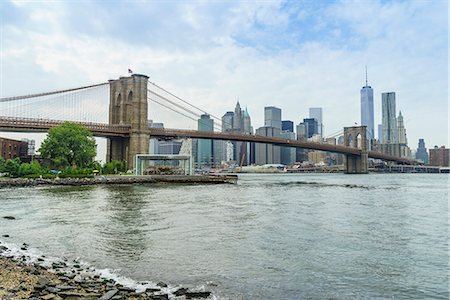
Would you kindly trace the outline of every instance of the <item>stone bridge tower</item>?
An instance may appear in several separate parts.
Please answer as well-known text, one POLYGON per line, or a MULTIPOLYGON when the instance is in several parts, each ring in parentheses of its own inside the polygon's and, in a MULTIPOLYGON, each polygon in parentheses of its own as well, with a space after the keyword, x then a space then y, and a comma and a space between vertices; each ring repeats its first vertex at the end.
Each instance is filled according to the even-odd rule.
POLYGON ((350 174, 364 174, 368 173, 368 143, 366 135, 366 126, 356 126, 352 127, 344 127, 344 145, 347 146, 361 149, 361 155, 353 155, 349 154, 345 155, 345 173, 350 174))
POLYGON ((127 160, 129 170, 134 168, 134 157, 138 154, 145 154, 149 153, 148 111, 147 90, 148 76, 135 74, 129 77, 121 77, 117 80, 110 80, 109 124, 113 124, 130 125, 130 137, 118 137, 110 138, 107 145, 107 161, 116 160, 127 160))

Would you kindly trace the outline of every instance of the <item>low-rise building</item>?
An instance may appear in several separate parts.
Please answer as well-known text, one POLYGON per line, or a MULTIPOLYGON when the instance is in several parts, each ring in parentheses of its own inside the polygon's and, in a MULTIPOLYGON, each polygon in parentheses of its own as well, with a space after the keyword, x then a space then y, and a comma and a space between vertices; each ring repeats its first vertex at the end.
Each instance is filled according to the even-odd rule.
POLYGON ((29 154, 29 143, 32 142, 34 146, 34 141, 22 140, 17 140, 4 138, 0 138, 0 156, 6 160, 10 159, 19 158, 23 161, 28 161, 32 154, 33 153, 29 154))
POLYGON ((450 149, 446 148, 444 147, 446 146, 440 146, 442 147, 435 146, 434 149, 429 149, 429 164, 433 166, 443 166, 447 167, 450 166, 450 149))

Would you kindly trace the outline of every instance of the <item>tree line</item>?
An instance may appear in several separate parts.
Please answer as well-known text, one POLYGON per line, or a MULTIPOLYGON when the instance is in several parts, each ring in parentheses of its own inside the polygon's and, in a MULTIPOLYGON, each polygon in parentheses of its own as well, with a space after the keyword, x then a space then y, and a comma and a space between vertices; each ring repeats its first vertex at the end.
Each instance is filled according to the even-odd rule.
POLYGON ((40 159, 42 163, 36 160, 29 163, 23 163, 18 158, 6 160, 0 156, 0 173, 12 177, 42 178, 65 177, 92 177, 95 172, 103 174, 118 174, 127 171, 127 165, 126 161, 113 161, 103 164, 95 160, 96 153, 96 145, 95 140, 91 132, 85 127, 79 124, 71 122, 66 122, 58 126, 50 129, 46 138, 41 145, 40 150, 40 159))

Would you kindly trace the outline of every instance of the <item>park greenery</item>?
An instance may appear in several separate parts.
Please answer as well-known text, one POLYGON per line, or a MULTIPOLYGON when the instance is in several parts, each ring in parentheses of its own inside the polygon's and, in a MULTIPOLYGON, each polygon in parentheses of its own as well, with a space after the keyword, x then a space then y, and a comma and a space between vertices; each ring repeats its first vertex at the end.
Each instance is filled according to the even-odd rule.
POLYGON ((96 144, 92 134, 87 128, 79 124, 71 122, 66 122, 56 127, 50 129, 47 137, 43 142, 40 149, 41 158, 50 160, 55 167, 62 168, 72 167, 73 169, 80 168, 88 168, 93 166, 95 155, 96 157, 96 144))
POLYGON ((127 172, 127 162, 114 160, 103 165, 99 162, 94 160, 96 153, 96 144, 91 132, 82 125, 70 122, 66 122, 61 125, 50 129, 47 137, 43 142, 40 149, 41 154, 40 161, 36 160, 29 163, 25 162, 21 162, 18 158, 6 160, 0 156, 0 175, 11 177, 40 178, 53 178, 57 177, 64 178, 79 178, 92 177, 96 174, 121 174, 127 172))

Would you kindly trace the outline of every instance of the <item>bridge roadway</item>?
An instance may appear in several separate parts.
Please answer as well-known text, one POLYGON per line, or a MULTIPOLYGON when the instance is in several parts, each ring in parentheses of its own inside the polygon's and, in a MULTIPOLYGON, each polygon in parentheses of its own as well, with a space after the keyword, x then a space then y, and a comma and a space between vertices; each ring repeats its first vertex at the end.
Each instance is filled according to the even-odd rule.
MULTIPOLYGON (((347 155, 361 155, 361 150, 357 148, 306 141, 302 141, 271 137, 247 134, 227 133, 189 130, 153 128, 149 128, 148 133, 151 137, 168 138, 188 138, 241 141, 244 142, 252 142, 299 148, 332 152, 347 155)), ((5 117, 0 117, 0 131, 21 132, 46 132, 51 128, 59 125, 66 121, 58 120, 40 119, 5 117)), ((102 123, 80 122, 76 122, 85 126, 93 132, 94 136, 110 138, 115 137, 128 137, 130 134, 130 125, 114 125, 102 123)), ((373 151, 369 151, 367 157, 405 164, 417 164, 417 162, 408 159, 385 155, 381 153, 373 151)))

